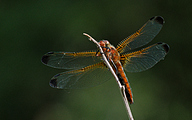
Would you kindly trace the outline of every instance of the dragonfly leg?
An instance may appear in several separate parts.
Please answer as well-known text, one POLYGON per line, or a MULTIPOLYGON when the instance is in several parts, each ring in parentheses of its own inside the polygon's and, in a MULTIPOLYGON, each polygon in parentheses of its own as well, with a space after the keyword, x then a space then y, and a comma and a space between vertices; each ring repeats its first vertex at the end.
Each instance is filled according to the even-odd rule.
POLYGON ((98 49, 95 55, 96 57, 97 55, 99 52, 99 51, 98 49))

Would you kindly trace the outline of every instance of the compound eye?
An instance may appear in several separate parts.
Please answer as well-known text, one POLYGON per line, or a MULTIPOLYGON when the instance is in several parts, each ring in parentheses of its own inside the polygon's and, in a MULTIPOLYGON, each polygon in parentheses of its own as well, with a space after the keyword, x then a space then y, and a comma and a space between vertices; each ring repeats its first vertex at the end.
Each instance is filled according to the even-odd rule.
POLYGON ((101 47, 105 47, 106 46, 104 41, 100 41, 99 43, 101 47))

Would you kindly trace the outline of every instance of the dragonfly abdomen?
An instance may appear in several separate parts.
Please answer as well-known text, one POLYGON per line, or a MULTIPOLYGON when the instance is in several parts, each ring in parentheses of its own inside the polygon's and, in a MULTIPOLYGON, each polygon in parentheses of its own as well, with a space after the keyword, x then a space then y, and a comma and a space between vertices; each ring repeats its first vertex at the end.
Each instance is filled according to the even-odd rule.
POLYGON ((117 64, 116 62, 117 71, 118 69, 117 76, 119 79, 120 83, 124 86, 125 86, 125 93, 127 98, 131 105, 133 102, 133 98, 131 88, 128 82, 128 80, 125 73, 124 72, 123 68, 120 62, 118 62, 117 64))

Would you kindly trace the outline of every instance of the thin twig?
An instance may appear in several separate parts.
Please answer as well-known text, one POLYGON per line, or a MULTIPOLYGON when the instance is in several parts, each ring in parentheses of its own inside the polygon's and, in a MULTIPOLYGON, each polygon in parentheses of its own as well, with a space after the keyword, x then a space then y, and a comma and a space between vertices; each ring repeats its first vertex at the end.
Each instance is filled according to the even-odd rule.
POLYGON ((106 54, 102 54, 104 53, 99 43, 89 35, 85 33, 82 34, 88 37, 90 41, 94 42, 100 50, 100 52, 102 55, 104 61, 107 66, 113 75, 116 80, 117 84, 118 83, 122 96, 127 110, 128 114, 130 120, 134 120, 132 115, 131 110, 129 106, 128 101, 126 97, 125 90, 125 86, 121 85, 121 84, 118 78, 110 64, 107 59, 105 55, 106 54))

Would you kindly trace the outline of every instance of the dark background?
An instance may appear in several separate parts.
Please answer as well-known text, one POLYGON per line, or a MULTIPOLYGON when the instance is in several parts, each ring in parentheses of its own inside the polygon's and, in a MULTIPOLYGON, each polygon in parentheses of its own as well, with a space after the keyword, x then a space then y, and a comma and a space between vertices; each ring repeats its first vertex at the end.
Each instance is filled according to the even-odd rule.
POLYGON ((192 56, 191 52, 192 36, 192 17, 191 0, 180 1, 164 0, 157 1, 153 0, 137 0, 133 1, 129 0, 103 0, 99 1, 87 0, 82 1, 78 0, 47 0, 21 1, 0 0, 0 57, 1 55, 0 64, 1 71, 0 84, 0 120, 84 120, 124 120, 128 119, 125 107, 117 84, 114 79, 96 87, 85 89, 67 91, 54 89, 49 86, 49 82, 52 76, 66 70, 59 70, 45 66, 41 62, 41 58, 46 52, 53 51, 80 51, 96 49, 95 44, 89 41, 82 33, 87 32, 97 40, 108 39, 115 46, 126 37, 133 33, 152 17, 158 15, 163 16, 166 21, 162 30, 150 44, 161 42, 168 43, 171 49, 165 59, 149 70, 139 73, 126 73, 132 88, 135 103, 131 107, 133 115, 136 120, 188 120, 192 119, 192 87, 191 60, 192 56))

